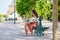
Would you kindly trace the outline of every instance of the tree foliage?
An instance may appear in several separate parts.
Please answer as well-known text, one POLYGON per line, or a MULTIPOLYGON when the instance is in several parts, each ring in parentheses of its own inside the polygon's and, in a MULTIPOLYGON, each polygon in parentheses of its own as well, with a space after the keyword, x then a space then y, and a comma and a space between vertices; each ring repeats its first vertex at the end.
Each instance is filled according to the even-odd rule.
MULTIPOLYGON (((30 13, 30 12, 34 7, 34 0, 16 0, 16 8, 19 15, 22 16, 26 14, 27 12, 30 13)), ((37 0, 35 0, 35 1, 36 1, 37 0)))
POLYGON ((60 22, 60 0, 58 0, 58 19, 60 22))
POLYGON ((16 0, 16 8, 19 15, 22 16, 26 14, 27 12, 29 16, 31 14, 31 10, 34 9, 37 11, 38 15, 38 16, 42 16, 44 18, 51 17, 52 15, 51 16, 52 12, 52 0, 16 0))
POLYGON ((51 4, 52 6, 52 1, 50 0, 51 1, 45 0, 40 0, 38 1, 36 7, 37 5, 36 10, 38 10, 37 13, 38 11, 38 15, 44 17, 42 18, 47 18, 48 16, 49 14, 49 17, 52 11, 51 7, 52 8, 51 4))
POLYGON ((3 14, 0 14, 0 18, 3 18, 3 14))

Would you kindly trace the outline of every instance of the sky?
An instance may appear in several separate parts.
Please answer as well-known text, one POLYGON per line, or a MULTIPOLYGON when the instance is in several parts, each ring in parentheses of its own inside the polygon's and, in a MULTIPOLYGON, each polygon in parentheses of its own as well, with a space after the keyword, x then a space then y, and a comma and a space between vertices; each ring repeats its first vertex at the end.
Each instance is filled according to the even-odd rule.
POLYGON ((0 13, 2 13, 6 14, 10 4, 11 4, 12 0, 0 0, 0 13))

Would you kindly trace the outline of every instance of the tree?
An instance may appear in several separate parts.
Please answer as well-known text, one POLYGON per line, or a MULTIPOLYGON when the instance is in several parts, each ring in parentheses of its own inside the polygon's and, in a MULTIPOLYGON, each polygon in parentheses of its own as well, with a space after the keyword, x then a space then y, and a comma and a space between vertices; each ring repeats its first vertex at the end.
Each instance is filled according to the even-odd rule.
POLYGON ((34 10, 34 1, 37 1, 35 0, 16 0, 16 8, 19 15, 23 17, 26 13, 29 14, 30 14, 30 12, 33 8, 34 10))
POLYGON ((0 14, 0 18, 3 18, 3 14, 0 14))
POLYGON ((52 3, 52 0, 48 1, 49 0, 39 0, 37 3, 36 8, 37 13, 38 11, 38 15, 44 17, 42 18, 46 18, 50 16, 51 16, 52 12, 52 5, 51 7, 52 3))
POLYGON ((3 16, 4 18, 3 14, 0 14, 0 21, 1 23, 3 16))
POLYGON ((53 0, 53 14, 52 12, 53 16, 53 40, 58 40, 58 0, 53 0))
POLYGON ((58 0, 58 19, 60 22, 60 0, 58 0))
POLYGON ((27 12, 28 18, 30 14, 31 16, 31 10, 33 9, 37 11, 38 15, 38 16, 42 16, 44 18, 51 18, 52 14, 52 0, 16 0, 16 9, 18 14, 23 17, 25 15, 26 15, 27 12))

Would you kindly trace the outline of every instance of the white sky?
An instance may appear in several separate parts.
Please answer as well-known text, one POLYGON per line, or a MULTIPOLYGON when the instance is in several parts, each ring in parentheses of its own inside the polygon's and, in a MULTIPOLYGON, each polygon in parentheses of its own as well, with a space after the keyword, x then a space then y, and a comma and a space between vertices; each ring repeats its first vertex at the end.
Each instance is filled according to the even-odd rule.
POLYGON ((8 8, 11 3, 12 0, 0 0, 0 12, 6 14, 8 8))

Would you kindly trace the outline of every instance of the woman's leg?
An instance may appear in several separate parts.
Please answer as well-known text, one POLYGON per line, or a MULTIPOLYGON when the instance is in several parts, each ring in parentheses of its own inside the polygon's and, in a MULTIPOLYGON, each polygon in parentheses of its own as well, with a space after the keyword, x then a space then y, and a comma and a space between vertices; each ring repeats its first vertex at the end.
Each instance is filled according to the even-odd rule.
POLYGON ((25 25, 25 32, 27 36, 28 34, 28 25, 25 25))

